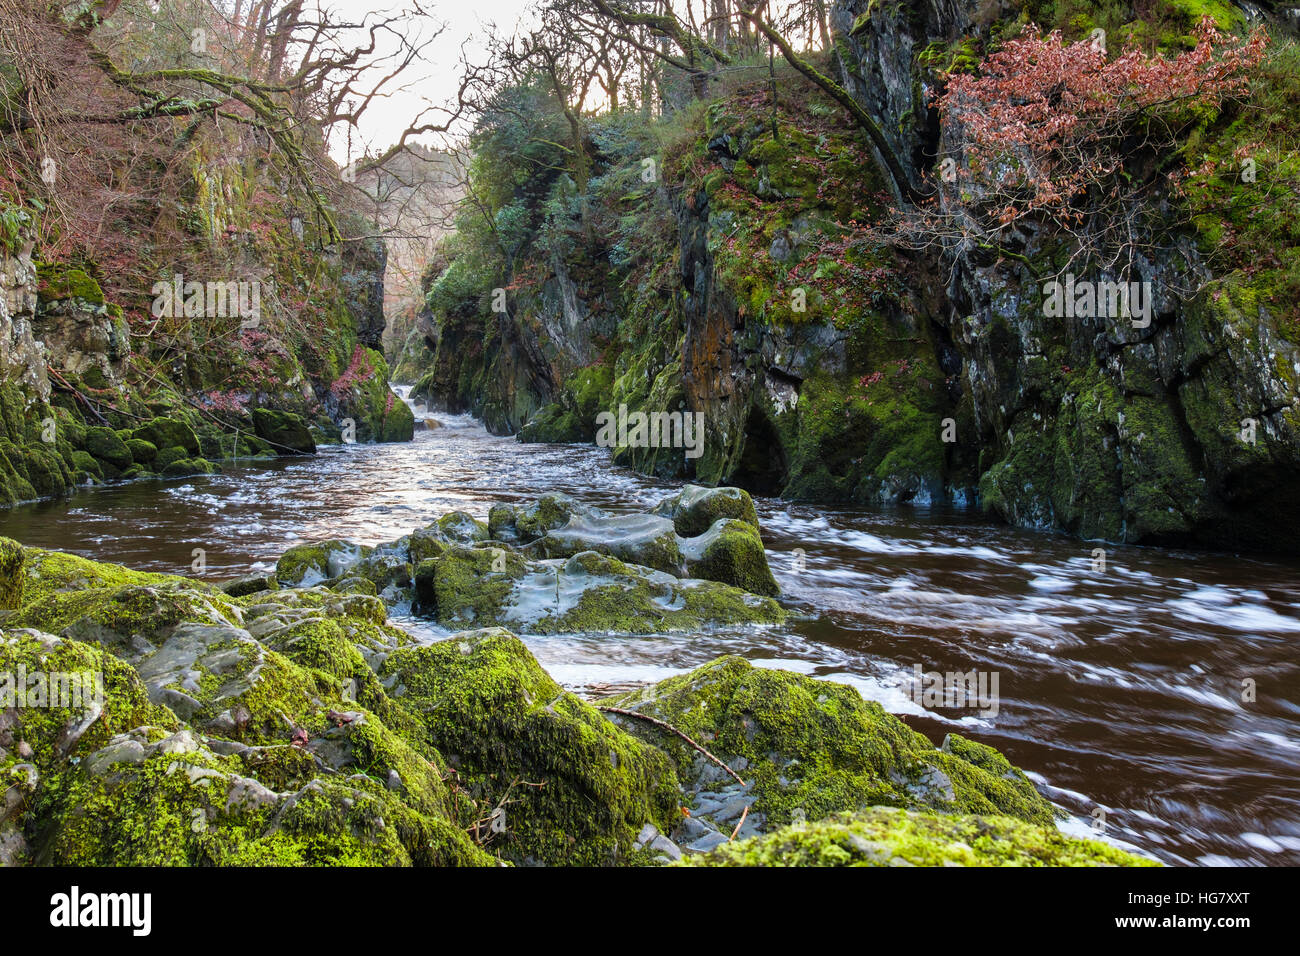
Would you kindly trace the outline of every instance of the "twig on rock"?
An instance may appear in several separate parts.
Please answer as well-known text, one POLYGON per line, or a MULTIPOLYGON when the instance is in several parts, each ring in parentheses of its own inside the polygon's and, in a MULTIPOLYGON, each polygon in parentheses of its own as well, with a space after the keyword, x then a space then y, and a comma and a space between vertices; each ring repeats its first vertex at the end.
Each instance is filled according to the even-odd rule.
POLYGON ((728 842, 733 842, 736 838, 742 827, 747 817, 749 806, 744 806, 741 816, 736 826, 732 832, 728 842))
POLYGON ((691 746, 723 769, 740 783, 743 788, 747 786, 745 781, 725 763, 681 730, 662 720, 635 711, 619 708, 596 705, 599 711, 641 719, 677 735, 691 746))

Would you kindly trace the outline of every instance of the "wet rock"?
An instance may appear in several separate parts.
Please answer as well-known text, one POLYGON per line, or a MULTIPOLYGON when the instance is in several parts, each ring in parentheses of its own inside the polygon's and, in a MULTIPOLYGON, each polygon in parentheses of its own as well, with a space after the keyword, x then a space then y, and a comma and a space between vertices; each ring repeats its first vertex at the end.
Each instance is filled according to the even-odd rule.
POLYGON ((293 586, 310 586, 344 575, 372 553, 374 549, 339 539, 331 539, 325 541, 303 544, 291 548, 282 555, 276 566, 275 577, 281 584, 293 586))
POLYGON ((684 630, 710 623, 772 623, 784 619, 784 612, 776 602, 717 582, 680 578, 588 551, 564 560, 529 561, 506 548, 454 548, 440 558, 421 564, 415 571, 418 607, 448 627, 501 625, 526 633, 569 633, 610 631, 644 633, 684 630))
POLYGON ((110 466, 119 471, 131 465, 134 459, 131 451, 119 436, 112 429, 105 427, 92 427, 85 430, 85 450, 99 461, 110 466))
POLYGON ((654 510, 655 514, 672 519, 676 532, 684 538, 690 538, 706 533, 720 518, 730 518, 751 524, 755 529, 759 528, 757 514, 750 494, 742 489, 729 487, 711 488, 687 484, 681 491, 661 502, 654 510))
POLYGON ((585 551, 594 551, 629 563, 681 576, 684 572, 684 562, 672 521, 665 518, 651 515, 609 516, 596 517, 574 514, 562 527, 548 531, 539 543, 540 550, 548 558, 568 558, 585 551))
POLYGON ((19 543, 8 538, 0 538, 0 610, 10 610, 18 608, 22 603, 23 592, 25 579, 24 568, 25 557, 23 548, 19 543))

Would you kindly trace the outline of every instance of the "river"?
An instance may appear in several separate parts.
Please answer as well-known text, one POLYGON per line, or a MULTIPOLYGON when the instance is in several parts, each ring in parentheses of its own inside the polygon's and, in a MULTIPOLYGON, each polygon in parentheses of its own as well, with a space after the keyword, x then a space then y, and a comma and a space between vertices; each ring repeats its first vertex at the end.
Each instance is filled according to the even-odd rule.
MULTIPOLYGON (((1107 545, 1104 571, 1094 556, 1095 543, 1007 528, 971 512, 946 508, 882 510, 797 504, 757 498, 769 559, 793 617, 781 628, 727 628, 669 636, 573 635, 523 638, 558 681, 584 694, 661 678, 727 654, 852 685, 937 742, 951 729, 1000 749, 1071 816, 1061 827, 1075 835, 1096 835, 1171 863, 1207 865, 1300 865, 1300 562, 1107 545), (979 672, 997 679, 997 709, 927 710, 914 700, 915 667, 925 672, 979 672)), ((0 536, 144 569, 191 575, 195 549, 202 549, 210 581, 271 568, 280 553, 297 542, 338 536, 369 544, 394 539, 454 508, 485 518, 492 502, 526 503, 555 490, 617 513, 641 510, 670 493, 675 485, 610 466, 608 451, 586 446, 525 445, 489 434, 469 416, 438 416, 444 425, 405 444, 326 447, 315 457, 226 469, 222 475, 85 490, 66 500, 21 506, 0 514, 0 536)), ((425 621, 399 617, 396 621, 425 639, 447 633, 425 621)))

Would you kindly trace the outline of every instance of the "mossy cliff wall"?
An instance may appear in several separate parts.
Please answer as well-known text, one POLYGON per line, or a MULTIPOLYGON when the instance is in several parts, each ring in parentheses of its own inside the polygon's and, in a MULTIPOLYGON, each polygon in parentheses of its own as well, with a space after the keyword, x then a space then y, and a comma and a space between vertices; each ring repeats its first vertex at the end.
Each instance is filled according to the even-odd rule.
MULTIPOLYGON (((882 233, 892 201, 874 152, 837 105, 789 70, 779 73, 774 104, 766 79, 733 83, 653 125, 605 116, 590 121, 592 174, 583 192, 563 175, 515 186, 513 200, 523 253, 509 277, 469 266, 470 233, 447 269, 428 276, 428 302, 406 361, 429 361, 416 392, 448 408, 482 414, 491 429, 530 440, 593 441, 599 412, 702 412, 706 434, 702 456, 688 457, 682 448, 617 447, 614 459, 644 471, 797 498, 888 504, 954 501, 978 504, 1011 523, 1112 541, 1294 550, 1300 507, 1288 492, 1300 473, 1296 292, 1298 222, 1290 193, 1276 193, 1265 223, 1243 193, 1239 223, 1197 212, 1196 201, 1170 195, 1188 226, 1143 238, 1156 251, 1132 276, 1158 288, 1151 325, 1045 316, 1042 282, 1063 260, 1062 242, 1010 242, 999 256, 968 243, 908 253, 882 233), (1269 268, 1241 269, 1218 254, 1225 228, 1235 228, 1236 249, 1254 240, 1269 268), (492 312, 493 287, 507 286, 508 308, 492 312), (1167 292, 1173 286, 1200 290, 1181 299, 1167 292)), ((1158 52, 1184 50, 1201 7, 1169 0, 1139 12, 1121 3, 978 3, 956 0, 909 5, 842 0, 832 6, 833 53, 821 63, 877 120, 914 184, 932 174, 938 156, 961 152, 961 129, 942 128, 931 101, 951 71, 972 70, 992 47, 1031 20, 1076 40, 1098 25, 1158 52)), ((1280 172, 1293 168, 1283 104, 1294 95, 1294 61, 1279 19, 1269 67, 1259 71, 1249 108, 1209 111, 1175 158, 1190 168, 1253 143, 1271 143, 1269 160, 1280 172)), ((1228 28, 1246 25, 1246 13, 1227 5, 1215 10, 1228 28)))
MULTIPOLYGON (((243 251, 268 278, 259 280, 261 311, 256 324, 244 329, 239 316, 228 318, 220 329, 176 323, 170 336, 159 330, 169 322, 123 311, 132 298, 123 281, 93 262, 39 262, 30 229, 20 229, 0 251, 0 506, 65 494, 77 485, 159 475, 166 477, 211 473, 222 460, 314 452, 317 442, 339 442, 349 419, 355 427, 347 436, 359 441, 406 441, 414 434, 411 412, 388 388, 388 367, 379 347, 384 325, 382 287, 385 258, 381 241, 357 240, 323 252, 298 242, 290 227, 258 229, 268 212, 239 209, 239 221, 249 228, 252 248, 243 251), (160 446, 148 430, 158 421, 169 423, 163 431, 189 436, 160 446)), ((213 254, 209 240, 196 235, 178 249, 154 249, 151 254, 196 263, 213 254)), ((177 265, 190 280, 207 274, 177 265)), ((208 210, 225 208, 212 198, 208 210)))

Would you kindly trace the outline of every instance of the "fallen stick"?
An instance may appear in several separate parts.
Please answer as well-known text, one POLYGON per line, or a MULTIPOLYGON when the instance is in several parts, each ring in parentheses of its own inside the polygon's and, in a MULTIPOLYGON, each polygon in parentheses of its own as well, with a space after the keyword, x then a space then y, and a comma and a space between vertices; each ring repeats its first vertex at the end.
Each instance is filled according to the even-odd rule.
POLYGON ((682 731, 664 721, 635 711, 612 707, 596 705, 598 710, 643 720, 675 734, 723 769, 740 783, 743 788, 747 786, 744 780, 725 763, 702 746, 682 731))
POLYGON ((743 810, 740 819, 732 832, 728 842, 733 842, 740 831, 747 817, 749 808, 747 805, 743 810))

